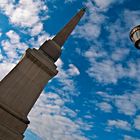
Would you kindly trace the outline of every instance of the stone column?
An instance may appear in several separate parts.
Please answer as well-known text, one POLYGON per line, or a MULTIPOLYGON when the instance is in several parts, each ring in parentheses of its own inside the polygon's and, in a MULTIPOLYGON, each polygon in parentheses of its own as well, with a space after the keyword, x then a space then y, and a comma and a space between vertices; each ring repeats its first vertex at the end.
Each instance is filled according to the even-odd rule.
POLYGON ((32 107, 36 101, 47 82, 57 74, 56 66, 52 60, 40 50, 32 49, 28 49, 22 59, 16 66, 0 83, 0 140, 22 140, 23 138, 23 134, 29 123, 27 116, 32 107))

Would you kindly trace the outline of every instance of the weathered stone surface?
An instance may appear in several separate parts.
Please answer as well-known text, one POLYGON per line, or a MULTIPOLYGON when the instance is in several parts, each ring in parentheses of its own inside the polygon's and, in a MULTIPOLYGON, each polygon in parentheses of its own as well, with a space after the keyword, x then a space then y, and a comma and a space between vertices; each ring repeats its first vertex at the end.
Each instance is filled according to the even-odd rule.
POLYGON ((27 116, 29 112, 35 103, 47 82, 54 76, 57 74, 56 66, 54 64, 46 55, 41 52, 41 50, 29 49, 26 52, 26 53, 22 59, 17 65, 0 83, 0 136, 0 140, 19 140, 23 138, 23 134, 29 122, 27 118, 27 116), (7 131, 6 133, 6 129, 8 129, 7 131), (9 137, 13 137, 13 139, 11 138, 9 137))

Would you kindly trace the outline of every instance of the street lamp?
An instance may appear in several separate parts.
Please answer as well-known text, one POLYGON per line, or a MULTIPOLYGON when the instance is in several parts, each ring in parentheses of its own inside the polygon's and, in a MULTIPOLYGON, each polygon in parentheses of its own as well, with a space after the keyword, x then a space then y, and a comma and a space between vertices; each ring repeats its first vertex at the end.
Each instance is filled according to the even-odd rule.
POLYGON ((134 43, 136 48, 139 49, 140 49, 140 25, 139 25, 135 27, 130 31, 130 38, 134 43))

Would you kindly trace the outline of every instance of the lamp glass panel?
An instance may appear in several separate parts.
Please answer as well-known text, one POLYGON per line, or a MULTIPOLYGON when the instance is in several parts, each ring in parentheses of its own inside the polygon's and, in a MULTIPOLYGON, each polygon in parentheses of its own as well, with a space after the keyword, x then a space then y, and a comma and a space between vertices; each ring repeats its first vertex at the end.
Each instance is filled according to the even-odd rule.
POLYGON ((140 37, 140 30, 139 30, 137 31, 136 32, 136 33, 139 39, 140 37))
POLYGON ((133 35, 133 41, 135 42, 139 40, 140 38, 140 30, 136 31, 133 35))

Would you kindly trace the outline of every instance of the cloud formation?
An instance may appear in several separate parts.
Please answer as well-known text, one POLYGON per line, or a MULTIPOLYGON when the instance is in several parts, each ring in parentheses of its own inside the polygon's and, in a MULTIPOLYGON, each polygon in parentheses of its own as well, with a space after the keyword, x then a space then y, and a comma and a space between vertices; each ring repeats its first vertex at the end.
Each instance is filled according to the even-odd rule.
POLYGON ((108 126, 117 128, 127 130, 129 131, 131 128, 130 124, 126 121, 122 120, 108 120, 108 126))
POLYGON ((64 105, 64 101, 62 99, 58 94, 54 93, 42 93, 39 99, 34 107, 30 113, 31 124, 30 124, 28 129, 32 131, 42 138, 42 139, 47 140, 45 139, 52 140, 50 139, 57 140, 64 139, 69 140, 73 139, 74 140, 89 140, 83 136, 81 131, 79 131, 83 128, 84 129, 89 126, 84 125, 84 123, 80 120, 74 120, 67 116, 75 117, 77 114, 77 113, 68 108, 64 105))
MULTIPOLYGON (((10 22, 15 25, 21 27, 25 29, 28 28, 30 34, 34 36, 39 34, 43 29, 43 25, 41 21, 44 20, 44 14, 43 17, 39 13, 43 11, 46 15, 48 8, 44 2, 40 0, 36 1, 30 0, 20 0, 16 5, 14 1, 6 0, 5 2, 1 1, 0 2, 0 6, 1 10, 4 14, 8 16, 10 22)), ((45 19, 49 18, 47 17, 49 16, 45 16, 45 19)))
POLYGON ((98 108, 101 108, 99 109, 105 112, 111 112, 112 111, 112 107, 109 103, 105 102, 100 102, 102 103, 98 103, 96 104, 98 108))
POLYGON ((140 96, 139 91, 138 93, 136 92, 132 93, 128 93, 120 95, 110 95, 104 92, 97 92, 97 96, 98 95, 102 97, 104 101, 108 101, 112 103, 117 109, 119 113, 130 116, 134 116, 140 108, 140 102, 139 104, 140 96))
POLYGON ((138 130, 140 130, 140 115, 136 116, 136 119, 134 121, 134 127, 138 130))

